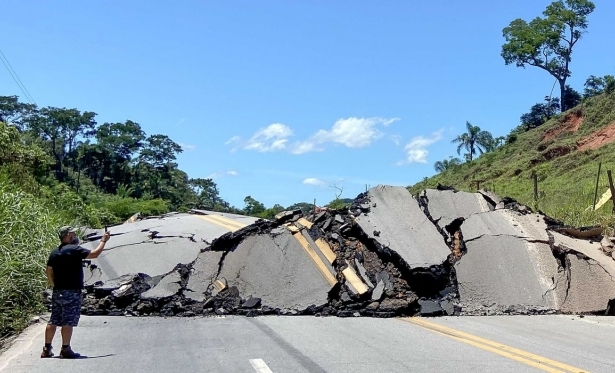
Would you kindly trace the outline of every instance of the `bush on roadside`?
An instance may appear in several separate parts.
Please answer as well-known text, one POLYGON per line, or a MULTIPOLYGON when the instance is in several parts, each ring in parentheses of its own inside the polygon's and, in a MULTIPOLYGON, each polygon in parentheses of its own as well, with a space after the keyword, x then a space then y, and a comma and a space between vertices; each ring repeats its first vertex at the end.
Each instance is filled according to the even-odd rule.
POLYGON ((44 273, 45 264, 50 250, 57 245, 56 229, 61 223, 59 217, 51 211, 37 198, 16 189, 6 182, 0 181, 0 338, 19 332, 26 327, 30 316, 44 310, 42 300, 42 292, 46 286, 46 279, 44 273))

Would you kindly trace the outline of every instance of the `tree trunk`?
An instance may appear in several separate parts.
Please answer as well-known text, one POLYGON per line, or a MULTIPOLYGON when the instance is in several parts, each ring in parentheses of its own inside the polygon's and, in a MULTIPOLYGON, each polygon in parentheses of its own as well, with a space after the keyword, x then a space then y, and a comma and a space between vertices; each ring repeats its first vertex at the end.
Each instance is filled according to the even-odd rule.
POLYGON ((561 112, 563 112, 567 110, 568 108, 565 107, 565 87, 566 79, 558 79, 558 80, 560 87, 560 108, 561 112))

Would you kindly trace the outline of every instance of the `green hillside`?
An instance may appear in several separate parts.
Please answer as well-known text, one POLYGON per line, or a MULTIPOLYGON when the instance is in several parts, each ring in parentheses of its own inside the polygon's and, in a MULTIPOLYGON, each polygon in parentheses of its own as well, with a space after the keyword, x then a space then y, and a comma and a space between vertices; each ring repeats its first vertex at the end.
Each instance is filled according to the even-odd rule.
POLYGON ((580 105, 556 116, 541 126, 518 135, 516 141, 502 146, 471 161, 450 168, 443 172, 409 187, 411 193, 416 193, 425 188, 432 188, 439 184, 453 187, 463 191, 476 191, 476 180, 480 187, 494 191, 501 196, 508 196, 569 224, 577 226, 599 224, 612 227, 615 222, 610 201, 595 212, 587 209, 593 204, 596 179, 599 163, 603 163, 598 191, 598 199, 608 188, 607 169, 615 171, 615 142, 606 143, 615 140, 615 92, 605 93, 589 99, 580 105), (532 175, 533 171, 537 173, 539 198, 535 203, 534 198, 532 175), (606 144, 595 149, 584 149, 591 143, 588 139, 596 141, 603 140, 606 144))

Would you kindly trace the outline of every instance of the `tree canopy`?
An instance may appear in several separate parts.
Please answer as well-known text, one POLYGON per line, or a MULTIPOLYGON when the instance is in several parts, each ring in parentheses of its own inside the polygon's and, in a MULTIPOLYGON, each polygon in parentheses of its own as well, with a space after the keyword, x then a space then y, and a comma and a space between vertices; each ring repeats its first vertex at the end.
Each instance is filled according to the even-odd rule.
POLYGON ((570 65, 573 48, 581 38, 588 25, 587 16, 594 11, 595 6, 590 0, 560 0, 552 3, 543 11, 543 17, 537 17, 528 23, 522 19, 516 19, 503 29, 503 35, 506 41, 502 48, 501 54, 506 64, 514 64, 518 67, 533 66, 543 69, 553 76, 558 82, 560 86, 560 105, 562 111, 568 110, 570 104, 566 96, 566 81, 571 75, 570 65))

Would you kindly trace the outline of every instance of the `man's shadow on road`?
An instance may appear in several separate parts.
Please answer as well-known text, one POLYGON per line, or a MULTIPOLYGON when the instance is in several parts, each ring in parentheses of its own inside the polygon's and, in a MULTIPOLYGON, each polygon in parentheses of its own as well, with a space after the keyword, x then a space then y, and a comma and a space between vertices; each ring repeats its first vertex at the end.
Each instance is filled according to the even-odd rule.
POLYGON ((68 360, 73 360, 92 359, 103 358, 108 357, 115 356, 115 354, 108 354, 104 355, 94 356, 81 355, 80 357, 72 359, 68 359, 62 358, 59 356, 54 356, 53 358, 57 359, 68 360))

